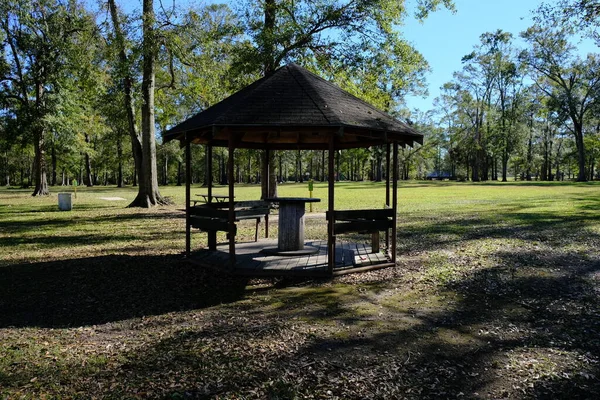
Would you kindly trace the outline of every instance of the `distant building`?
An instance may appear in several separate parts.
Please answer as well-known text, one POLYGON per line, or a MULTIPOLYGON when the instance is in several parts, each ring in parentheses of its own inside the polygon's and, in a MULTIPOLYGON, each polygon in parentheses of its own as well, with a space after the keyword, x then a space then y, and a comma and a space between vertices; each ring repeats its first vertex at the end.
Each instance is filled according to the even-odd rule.
POLYGON ((436 171, 431 173, 426 176, 426 180, 456 180, 456 177, 454 176, 450 173, 448 172, 436 171))

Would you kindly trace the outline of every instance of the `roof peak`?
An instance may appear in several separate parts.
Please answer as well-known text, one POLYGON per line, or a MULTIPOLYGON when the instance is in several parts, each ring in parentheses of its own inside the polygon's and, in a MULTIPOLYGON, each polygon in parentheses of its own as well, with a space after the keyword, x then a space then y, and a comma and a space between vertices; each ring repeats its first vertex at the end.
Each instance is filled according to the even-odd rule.
POLYGON ((385 138, 388 133, 396 137, 406 137, 405 142, 410 144, 414 141, 421 142, 423 136, 406 124, 401 122, 370 104, 337 86, 298 64, 289 63, 278 68, 270 75, 260 79, 200 113, 181 123, 165 133, 165 140, 182 139, 186 132, 206 132, 215 126, 257 130, 266 132, 293 127, 300 129, 307 128, 320 130, 343 127, 356 131, 368 132, 371 139, 375 134, 385 138))

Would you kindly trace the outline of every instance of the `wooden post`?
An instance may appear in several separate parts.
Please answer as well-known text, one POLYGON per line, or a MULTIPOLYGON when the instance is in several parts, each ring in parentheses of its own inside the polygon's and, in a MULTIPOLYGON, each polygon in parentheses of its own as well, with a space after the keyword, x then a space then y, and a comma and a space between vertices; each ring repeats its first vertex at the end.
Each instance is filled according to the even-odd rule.
MULTIPOLYGON (((386 147, 386 198, 385 202, 387 207, 391 206, 390 205, 390 151, 391 144, 387 142, 386 147)), ((390 247, 389 241, 390 237, 389 229, 386 229, 385 235, 385 239, 386 251, 389 251, 390 247)))
POLYGON ((330 217, 328 221, 328 266, 329 272, 332 276, 335 263, 335 238, 334 225, 335 221, 334 204, 335 181, 334 170, 335 146, 335 134, 332 134, 330 138, 329 145, 328 174, 328 209, 330 217))
POLYGON ((398 142, 394 141, 393 146, 393 172, 392 176, 393 184, 392 202, 393 214, 393 221, 391 237, 392 245, 392 262, 396 263, 397 241, 397 206, 398 198, 397 194, 398 178, 398 142))
POLYGON ((213 159, 213 149, 211 144, 207 144, 206 150, 207 164, 207 176, 208 174, 207 183, 208 199, 208 203, 212 203, 212 191, 213 181, 212 183, 213 175, 212 163, 213 159))
MULTIPOLYGON (((372 245, 371 252, 374 253, 378 253, 380 250, 380 232, 373 232, 372 235, 372 245)), ((387 229, 386 231, 386 236, 387 234, 387 229)))
POLYGON ((268 198, 270 196, 269 192, 270 186, 269 188, 270 178, 269 174, 270 166, 270 150, 265 148, 264 153, 264 160, 265 170, 263 171, 264 175, 265 176, 261 178, 265 180, 264 186, 265 184, 265 186, 268 198))
MULTIPOLYGON (((270 179, 269 173, 270 169, 270 153, 269 149, 265 149, 264 154, 265 160, 264 158, 264 163, 265 167, 263 171, 264 176, 261 178, 266 180, 265 182, 266 192, 267 196, 270 196, 270 185, 269 187, 270 179)), ((265 238, 269 238, 269 215, 268 212, 265 216, 265 238)))
MULTIPOLYGON (((206 145, 207 169, 207 179, 208 203, 212 202, 213 173, 213 147, 210 143, 206 145)), ((207 232, 208 248, 210 250, 216 250, 217 246, 217 232, 210 230, 207 232)), ((213 131, 215 130, 213 127, 213 131)))
POLYGON ((229 199, 229 224, 228 235, 229 243, 230 265, 232 272, 235 267, 236 260, 235 253, 235 239, 236 229, 235 225, 234 182, 234 149, 235 151, 234 142, 231 133, 229 133, 228 154, 228 169, 229 199))
POLYGON ((185 135, 185 140, 186 174, 186 186, 185 190, 186 204, 186 233, 185 254, 186 258, 190 258, 191 248, 191 236, 190 213, 190 201, 191 203, 190 194, 191 170, 191 157, 190 142, 187 133, 185 135))

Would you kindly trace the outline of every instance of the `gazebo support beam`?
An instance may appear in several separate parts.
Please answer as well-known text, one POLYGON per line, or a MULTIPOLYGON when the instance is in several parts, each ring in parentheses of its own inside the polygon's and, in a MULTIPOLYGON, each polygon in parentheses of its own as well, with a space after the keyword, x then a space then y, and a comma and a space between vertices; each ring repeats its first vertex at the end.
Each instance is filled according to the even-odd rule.
POLYGON ((335 189, 334 163, 335 153, 335 135, 331 135, 329 140, 328 171, 328 210, 331 217, 328 221, 328 266, 329 272, 332 276, 335 263, 335 237, 334 226, 335 220, 334 207, 335 201, 334 197, 335 189))
POLYGON ((186 225, 185 254, 186 258, 190 259, 191 247, 191 236, 190 215, 190 211, 191 195, 190 191, 191 173, 191 144, 186 133, 185 140, 185 154, 186 162, 185 181, 186 187, 185 191, 186 205, 186 225))
POLYGON ((235 246, 235 242, 236 228, 235 224, 234 185, 234 156, 235 144, 232 137, 231 139, 230 137, 228 151, 228 166, 229 208, 229 227, 228 231, 229 249, 230 268, 233 272, 236 263, 235 246))
POLYGON ((398 142, 393 142, 393 154, 392 193, 393 222, 392 228, 391 239, 391 248, 392 252, 391 257, 393 263, 396 263, 397 241, 397 221, 398 185, 398 142))
MULTIPOLYGON (((386 207, 390 207, 390 158, 391 146, 389 142, 386 145, 386 197, 385 201, 386 207)), ((390 246, 389 241, 390 234, 388 229, 386 229, 385 235, 386 251, 389 251, 390 246)))
POLYGON ((213 146, 210 144, 206 144, 206 154, 207 162, 206 160, 207 172, 207 181, 208 203, 212 202, 213 177, 213 146))

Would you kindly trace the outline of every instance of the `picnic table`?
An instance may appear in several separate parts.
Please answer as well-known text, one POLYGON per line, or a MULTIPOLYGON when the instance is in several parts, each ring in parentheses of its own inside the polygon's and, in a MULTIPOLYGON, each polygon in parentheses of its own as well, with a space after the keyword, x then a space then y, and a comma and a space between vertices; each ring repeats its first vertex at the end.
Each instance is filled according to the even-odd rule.
POLYGON ((210 203, 213 198, 216 202, 224 202, 229 201, 230 196, 226 195, 216 195, 214 194, 209 196, 208 194, 196 194, 196 196, 198 196, 202 197, 202 200, 192 200, 194 206, 199 202, 206 203, 210 203))

